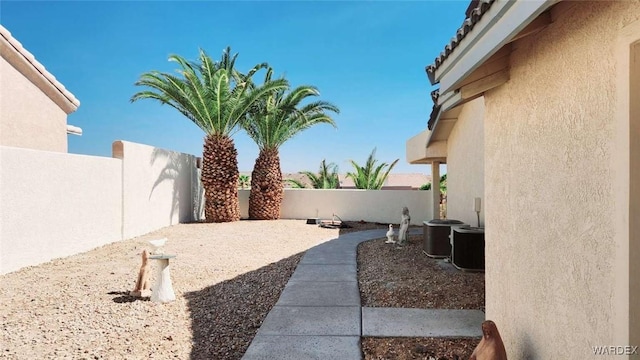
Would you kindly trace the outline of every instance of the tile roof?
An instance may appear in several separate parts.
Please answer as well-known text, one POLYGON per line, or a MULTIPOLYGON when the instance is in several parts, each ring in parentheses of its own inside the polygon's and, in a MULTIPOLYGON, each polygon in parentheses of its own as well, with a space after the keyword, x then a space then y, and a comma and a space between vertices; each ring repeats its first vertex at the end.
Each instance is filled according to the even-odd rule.
POLYGON ((9 31, 0 24, 0 37, 4 38, 8 44, 28 62, 32 67, 38 73, 52 85, 76 108, 80 105, 79 100, 70 92, 49 72, 45 68, 42 64, 35 59, 34 55, 30 53, 27 49, 25 49, 19 41, 13 37, 9 31))
POLYGON ((496 0, 472 0, 466 11, 466 17, 461 27, 457 31, 455 35, 445 47, 443 51, 436 57, 433 64, 428 65, 425 69, 428 74, 430 79, 434 79, 434 73, 449 56, 459 44, 474 27, 496 0))

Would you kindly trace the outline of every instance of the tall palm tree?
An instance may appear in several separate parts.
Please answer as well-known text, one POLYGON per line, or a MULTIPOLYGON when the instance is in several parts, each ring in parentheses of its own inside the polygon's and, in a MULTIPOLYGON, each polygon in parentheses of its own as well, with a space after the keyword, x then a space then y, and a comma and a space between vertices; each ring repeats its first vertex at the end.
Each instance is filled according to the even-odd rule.
POLYGON ((310 171, 303 171, 299 173, 306 176, 310 180, 311 184, 314 189, 335 189, 339 187, 338 165, 331 163, 327 164, 325 158, 321 162, 319 170, 317 174, 310 171))
MULTIPOLYGON (((248 134, 256 143, 260 149, 251 177, 251 189, 249 201, 249 215, 250 219, 270 220, 279 218, 284 186, 280 167, 279 150, 280 146, 299 133, 317 124, 326 123, 336 127, 335 121, 326 113, 331 112, 339 113, 339 109, 332 104, 324 101, 317 101, 302 105, 303 100, 320 95, 316 87, 304 85, 291 89, 279 89, 259 102, 243 125, 248 134)), ((265 77, 265 83, 270 83, 273 70, 269 68, 265 77)))
POLYGON ((266 82, 260 86, 253 86, 250 78, 267 64, 257 64, 247 74, 243 74, 235 69, 235 61, 238 54, 230 56, 230 48, 226 48, 219 63, 214 61, 202 50, 199 51, 199 62, 190 62, 178 55, 170 55, 169 60, 178 63, 177 75, 157 71, 153 71, 142 74, 135 85, 151 88, 132 95, 131 102, 143 99, 153 99, 173 107, 203 130, 206 135, 204 140, 202 173, 201 178, 205 192, 205 219, 210 222, 226 222, 240 220, 240 214, 237 187, 239 174, 237 162, 237 152, 232 137, 239 129, 240 124, 258 101, 274 92, 288 87, 287 81, 283 79, 266 82))
POLYGON ((349 160, 355 171, 353 173, 348 172, 346 176, 352 178, 357 189, 372 189, 377 190, 381 189, 390 172, 400 159, 397 159, 390 164, 382 163, 376 167, 377 160, 375 158, 376 147, 374 148, 367 160, 364 166, 361 166, 353 160, 349 160))

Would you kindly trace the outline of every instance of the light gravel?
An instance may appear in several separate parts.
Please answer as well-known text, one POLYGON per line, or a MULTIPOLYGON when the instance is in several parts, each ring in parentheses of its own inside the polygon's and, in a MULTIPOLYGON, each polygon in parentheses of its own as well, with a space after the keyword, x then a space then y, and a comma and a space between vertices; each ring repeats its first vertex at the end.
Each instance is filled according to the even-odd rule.
MULTIPOLYGON (((308 225, 302 220, 279 220, 275 221, 246 221, 218 224, 180 224, 132 239, 116 242, 90 251, 0 276, 0 316, 2 320, 0 331, 0 358, 21 359, 239 359, 288 280, 305 250, 338 236, 338 230, 308 225), (171 275, 177 299, 172 303, 160 304, 128 296, 128 292, 133 289, 141 262, 140 254, 143 249, 153 249, 147 240, 169 238, 163 252, 178 255, 171 262, 171 275)), ((156 261, 152 261, 151 285, 155 283, 156 261)))

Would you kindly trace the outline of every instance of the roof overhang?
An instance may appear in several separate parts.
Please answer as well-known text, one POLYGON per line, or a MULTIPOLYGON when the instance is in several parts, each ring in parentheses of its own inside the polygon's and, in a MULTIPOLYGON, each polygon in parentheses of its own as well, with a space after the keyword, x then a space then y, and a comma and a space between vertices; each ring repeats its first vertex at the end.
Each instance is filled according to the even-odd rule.
POLYGON ((452 130, 455 124, 462 109, 459 105, 455 107, 449 107, 448 110, 444 111, 441 109, 437 116, 432 130, 426 144, 428 148, 432 143, 442 141, 447 141, 452 130))
POLYGON ((432 145, 427 146, 428 141, 432 136, 432 132, 428 130, 424 130, 406 141, 406 158, 408 163, 413 164, 428 164, 436 161, 442 163, 446 163, 447 153, 447 141, 435 141, 430 144, 432 145))
POLYGON ((0 25, 0 55, 10 64, 34 84, 65 112, 69 114, 77 110, 80 104, 79 100, 70 92, 50 73, 45 68, 42 64, 38 62, 32 54, 24 48, 20 42, 15 39, 7 29, 0 25))
POLYGON ((66 130, 67 134, 72 135, 76 135, 81 136, 83 131, 82 128, 68 124, 66 128, 66 130))
POLYGON ((468 18, 442 54, 437 58, 435 63, 427 67, 427 73, 432 84, 440 84, 429 123, 431 135, 427 140, 427 148, 433 143, 447 140, 460 111, 460 105, 482 96, 487 91, 501 85, 510 79, 509 66, 512 41, 537 33, 551 23, 551 15, 547 10, 561 0, 535 0, 519 1, 497 0, 479 0, 475 13, 476 18, 468 18))
POLYGON ((518 1, 496 0, 486 11, 464 38, 460 40, 457 46, 433 71, 433 84, 440 83, 440 94, 453 91, 471 74, 507 44, 518 38, 537 32, 550 22, 550 16, 544 17, 536 23, 530 26, 539 16, 561 0, 536 0, 518 1))

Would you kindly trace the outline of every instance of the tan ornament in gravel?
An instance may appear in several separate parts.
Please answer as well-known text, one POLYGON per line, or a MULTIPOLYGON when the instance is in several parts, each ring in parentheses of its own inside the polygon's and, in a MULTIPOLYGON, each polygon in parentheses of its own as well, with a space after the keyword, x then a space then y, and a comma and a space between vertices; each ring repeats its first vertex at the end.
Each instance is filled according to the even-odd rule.
POLYGON ((498 331, 497 327, 493 321, 487 320, 482 323, 482 327, 483 337, 473 352, 469 360, 507 360, 506 350, 505 349, 504 344, 498 331))
POLYGON ((141 253, 142 260, 142 264, 140 268, 138 276, 134 290, 130 292, 130 296, 141 297, 147 297, 151 296, 150 283, 149 279, 151 270, 150 264, 148 260, 150 255, 146 249, 141 253))

